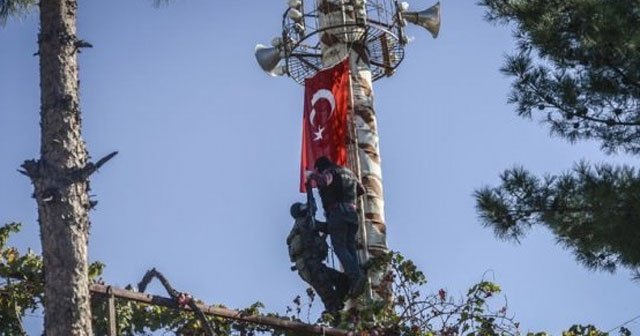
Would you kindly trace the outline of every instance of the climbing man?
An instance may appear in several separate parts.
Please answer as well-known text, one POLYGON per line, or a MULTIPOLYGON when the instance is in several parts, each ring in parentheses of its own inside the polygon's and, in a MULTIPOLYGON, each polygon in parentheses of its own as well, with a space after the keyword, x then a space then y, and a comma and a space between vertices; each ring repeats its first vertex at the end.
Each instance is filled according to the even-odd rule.
POLYGON ((359 265, 356 249, 356 235, 358 228, 358 216, 356 210, 356 199, 363 194, 365 190, 353 172, 346 168, 335 164, 329 159, 323 156, 317 159, 314 165, 315 171, 307 173, 307 178, 312 180, 318 188, 327 221, 326 226, 326 231, 330 235, 333 248, 349 280, 349 294, 353 299, 363 293, 367 279, 359 265))
POLYGON ((291 216, 295 219, 294 225, 287 238, 290 259, 295 265, 291 270, 297 270, 300 277, 312 287, 323 302, 326 312, 334 315, 343 308, 349 289, 349 281, 345 274, 327 266, 323 262, 329 253, 325 235, 322 235, 314 225, 314 221, 309 214, 308 204, 294 203, 290 209, 291 216))

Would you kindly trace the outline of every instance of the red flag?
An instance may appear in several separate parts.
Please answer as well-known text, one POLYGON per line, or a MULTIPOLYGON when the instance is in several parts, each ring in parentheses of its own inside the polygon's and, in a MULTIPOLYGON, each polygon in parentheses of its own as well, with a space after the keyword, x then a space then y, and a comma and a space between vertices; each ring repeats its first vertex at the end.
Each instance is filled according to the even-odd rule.
POLYGON ((305 96, 303 124, 300 187, 301 192, 306 192, 304 170, 313 170, 315 160, 322 156, 326 156, 338 165, 347 165, 347 137, 348 129, 347 120, 349 102, 350 88, 349 61, 345 60, 331 68, 319 72, 314 76, 305 80, 305 96))

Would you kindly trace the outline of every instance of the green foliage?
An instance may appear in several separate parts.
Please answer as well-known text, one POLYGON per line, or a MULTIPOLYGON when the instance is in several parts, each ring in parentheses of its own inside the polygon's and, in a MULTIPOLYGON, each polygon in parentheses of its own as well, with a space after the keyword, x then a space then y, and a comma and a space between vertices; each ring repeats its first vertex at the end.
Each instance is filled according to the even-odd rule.
POLYGON ((635 154, 640 153, 640 69, 640 1, 576 0, 483 0, 479 3, 487 8, 487 19, 492 22, 509 23, 516 27, 514 35, 518 46, 518 53, 508 57, 501 71, 515 79, 509 101, 517 105, 517 114, 528 118, 539 114, 542 121, 549 125, 552 133, 572 141, 583 139, 596 139, 601 141, 603 149, 609 152, 620 150, 635 154))
MULTIPOLYGON (((562 333, 562 336, 608 336, 609 334, 608 332, 604 332, 592 325, 574 325, 568 330, 562 333)), ((627 329, 622 326, 619 331, 619 336, 630 336, 631 332, 627 329)))
MULTIPOLYGON (((148 305, 125 300, 116 299, 116 326, 118 331, 118 335, 130 336, 137 335, 146 335, 152 332, 161 331, 169 331, 179 335, 198 335, 203 334, 203 329, 202 322, 195 318, 194 314, 186 312, 159 306, 148 305)), ((107 301, 103 298, 95 298, 92 302, 92 309, 94 324, 94 329, 96 334, 107 334, 108 328, 108 312, 107 301)), ((229 335, 231 324, 221 319, 211 318, 209 320, 215 327, 214 329, 218 335, 229 335)))
POLYGON ((470 288, 465 296, 457 299, 451 296, 443 288, 432 294, 423 294, 422 291, 428 280, 411 260, 407 260, 398 252, 392 252, 374 259, 371 264, 374 268, 391 270, 390 278, 393 282, 394 302, 390 305, 380 302, 375 302, 364 305, 365 308, 356 315, 351 311, 342 317, 344 327, 355 326, 356 329, 364 330, 369 334, 418 336, 437 335, 519 335, 518 324, 507 312, 508 307, 504 306, 494 309, 491 299, 500 293, 500 288, 497 284, 487 281, 482 281, 470 288))
MULTIPOLYGON (((391 305, 378 302, 363 304, 365 308, 359 312, 349 311, 341 316, 341 327, 360 331, 359 335, 368 336, 384 335, 389 336, 432 336, 436 335, 449 336, 495 336, 522 335, 519 329, 519 323, 515 321, 506 304, 502 305, 495 302, 501 292, 500 286, 492 282, 483 280, 471 287, 464 296, 457 299, 448 294, 446 290, 440 289, 437 293, 425 294, 421 293, 427 281, 423 273, 415 267, 414 263, 395 251, 378 257, 368 265, 379 270, 390 269, 393 280, 394 301, 391 305)), ((592 326, 573 325, 562 336, 607 336, 607 334, 592 326)), ((619 336, 627 336, 632 335, 628 329, 620 328, 619 336)), ((546 332, 530 333, 526 336, 549 336, 546 332)))
POLYGON ((485 225, 493 228, 498 237, 517 240, 532 226, 537 223, 547 226, 562 244, 573 251, 579 261, 589 268, 610 271, 614 271, 617 265, 640 271, 640 233, 638 226, 640 219, 640 174, 630 167, 615 168, 608 165, 600 165, 593 167, 581 162, 572 171, 559 176, 549 176, 541 180, 522 168, 514 168, 503 173, 501 177, 503 183, 497 188, 485 188, 476 192, 477 208, 485 225))
MULTIPOLYGON (((422 291, 427 282, 426 278, 413 262, 396 253, 388 253, 372 260, 368 268, 391 270, 387 277, 393 282, 394 298, 392 305, 382 302, 360 303, 361 310, 353 309, 343 312, 337 317, 324 315, 316 322, 324 326, 336 325, 341 328, 356 331, 359 336, 404 336, 463 335, 467 336, 520 335, 519 325, 507 311, 506 305, 499 305, 496 310, 494 301, 500 293, 500 288, 497 284, 484 280, 471 287, 465 295, 456 299, 440 288, 436 293, 423 295, 422 291)), ((22 256, 15 248, 6 246, 10 234, 19 231, 21 225, 13 223, 0 227, 0 277, 7 279, 0 287, 0 335, 26 335, 20 321, 25 314, 41 308, 43 301, 43 279, 41 258, 30 251, 22 256)), ((167 332, 178 335, 204 335, 202 322, 190 312, 125 300, 115 299, 117 334, 125 336, 147 335, 156 332, 167 332)), ((216 335, 243 335, 250 336, 262 334, 281 335, 294 335, 296 333, 273 329, 269 327, 208 316, 208 321, 214 328, 216 335)), ((106 298, 95 295, 92 300, 93 324, 95 335, 108 335, 108 308, 106 298)), ((307 290, 307 303, 298 295, 293 301, 293 307, 287 307, 287 316, 270 313, 265 315, 292 321, 301 321, 300 317, 306 307, 307 320, 316 296, 312 290, 307 290)), ((603 336, 607 335, 590 326, 576 326, 570 328, 563 336, 603 336)), ((90 265, 90 280, 99 282, 104 264, 97 262, 90 265)), ((261 315, 264 304, 257 302, 240 312, 245 316, 261 315)), ((632 335, 627 329, 622 328, 619 335, 626 336, 632 335)), ((546 336, 545 333, 530 333, 526 336, 546 336)))
POLYGON ((0 0, 0 25, 6 24, 7 20, 12 17, 18 17, 23 15, 27 13, 39 3, 35 0, 0 0))
MULTIPOLYGON (((44 288, 41 257, 30 251, 22 255, 16 248, 6 246, 11 234, 19 232, 20 224, 12 223, 0 227, 0 280, 0 301, 0 335, 26 335, 22 326, 22 319, 25 314, 34 312, 42 308, 44 288)), ((117 299, 115 303, 118 335, 130 336, 137 335, 145 335, 157 331, 172 332, 178 335, 203 335, 202 322, 189 312, 117 299)), ((285 334, 267 327, 212 317, 207 317, 218 335, 240 334, 248 336, 263 332, 279 335, 285 334)), ((95 296, 92 300, 92 313, 95 335, 108 335, 108 310, 106 298, 95 296)), ((99 261, 89 265, 89 277, 91 282, 101 282, 101 275, 105 265, 99 261)), ((260 315, 263 303, 257 302, 240 312, 244 315, 260 315)), ((299 320, 293 317, 278 316, 277 314, 268 314, 282 319, 299 320)))
POLYGON ((590 325, 587 326, 577 325, 572 327, 569 330, 562 333, 562 336, 602 336, 607 335, 607 334, 600 331, 595 327, 590 325))
POLYGON ((11 233, 19 232, 21 226, 16 222, 0 227, 0 279, 0 304, 0 335, 25 335, 22 325, 22 317, 27 313, 36 311, 42 303, 43 284, 42 263, 41 257, 30 251, 22 255, 16 248, 6 246, 11 233))
MULTIPOLYGON (((635 155, 640 153, 640 1, 574 0, 482 0, 478 3, 486 8, 487 21, 511 25, 517 44, 517 53, 506 58, 502 73, 515 78, 508 102, 516 105, 518 115, 527 118, 538 118, 550 128, 551 133, 573 142, 587 139, 598 140, 606 153, 621 151, 635 155)), ((523 168, 507 169, 502 175, 502 184, 495 188, 486 187, 476 192, 477 209, 485 225, 493 228, 498 237, 519 240, 532 225, 548 226, 562 244, 574 252, 578 260, 591 269, 613 271, 619 266, 640 270, 640 252, 635 248, 640 242, 639 200, 636 194, 640 184, 640 177, 633 169, 626 167, 617 168, 604 164, 592 167, 582 162, 570 172, 556 176, 535 177, 523 168)))

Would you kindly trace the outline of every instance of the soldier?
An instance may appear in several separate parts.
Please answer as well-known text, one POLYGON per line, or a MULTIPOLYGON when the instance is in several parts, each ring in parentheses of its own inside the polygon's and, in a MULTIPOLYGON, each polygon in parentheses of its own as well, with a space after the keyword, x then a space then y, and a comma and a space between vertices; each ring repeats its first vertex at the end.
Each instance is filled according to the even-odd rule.
POLYGON ((316 171, 308 173, 308 178, 314 181, 318 188, 327 220, 326 231, 330 235, 333 248, 341 263, 349 280, 350 287, 349 295, 354 298, 360 295, 364 290, 367 279, 359 266, 356 248, 356 235, 358 228, 358 216, 356 210, 356 199, 364 193, 364 188, 353 173, 349 169, 337 165, 324 156, 317 159, 314 166, 316 171))
POLYGON ((322 301, 327 312, 333 314, 341 310, 344 306, 344 302, 349 291, 348 279, 345 274, 327 266, 323 262, 328 254, 328 247, 326 241, 326 236, 321 235, 319 231, 313 226, 308 210, 307 205, 302 203, 294 203, 290 210, 291 216, 295 219, 295 223, 287 239, 290 260, 296 264, 291 270, 297 270, 301 278, 310 285, 311 285, 322 301))

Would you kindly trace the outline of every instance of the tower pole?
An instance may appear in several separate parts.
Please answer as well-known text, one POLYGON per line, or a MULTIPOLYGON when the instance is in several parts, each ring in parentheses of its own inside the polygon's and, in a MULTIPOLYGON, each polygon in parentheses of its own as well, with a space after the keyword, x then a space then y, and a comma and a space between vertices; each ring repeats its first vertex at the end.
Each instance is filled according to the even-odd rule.
MULTIPOLYGON (((362 264, 370 258, 387 252, 386 231, 383 190, 378 130, 374 104, 372 77, 366 45, 366 10, 363 3, 360 8, 350 0, 316 0, 319 19, 320 40, 322 53, 322 62, 325 67, 336 64, 348 56, 350 60, 352 101, 351 112, 352 124, 355 129, 350 134, 356 139, 350 139, 349 154, 349 165, 360 178, 366 192, 358 206, 360 221, 358 250, 362 264)), ((392 295, 390 287, 383 281, 386 271, 369 272, 374 299, 390 300, 392 295)))
MULTIPOLYGON (((417 12, 408 12, 408 5, 397 0, 319 0, 307 1, 308 9, 303 0, 287 0, 288 8, 284 13, 282 23, 282 36, 272 40, 272 47, 257 44, 255 56, 259 66, 270 76, 288 75, 301 85, 322 69, 332 67, 349 57, 351 82, 350 87, 351 98, 348 147, 348 165, 360 179, 366 190, 365 195, 358 200, 359 228, 358 243, 358 256, 362 265, 372 258, 388 253, 386 234, 383 187, 377 120, 374 106, 373 81, 393 74, 404 58, 404 48, 408 41, 404 32, 407 21, 429 31, 435 39, 438 35, 440 24, 440 2, 425 10, 417 12)), ((393 302, 392 281, 388 276, 389 270, 367 270, 372 287, 369 297, 377 301, 393 302)))

